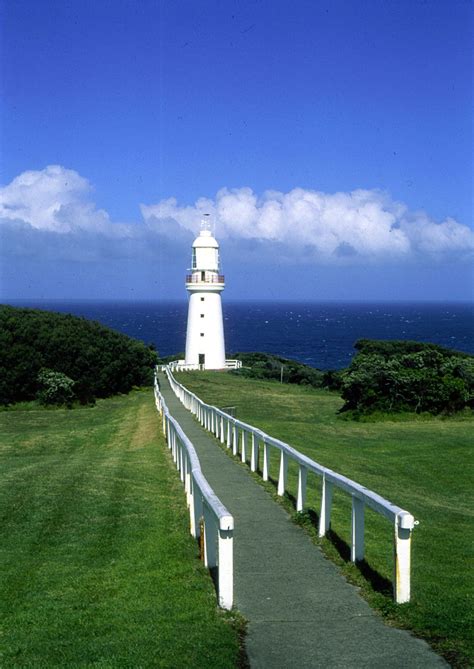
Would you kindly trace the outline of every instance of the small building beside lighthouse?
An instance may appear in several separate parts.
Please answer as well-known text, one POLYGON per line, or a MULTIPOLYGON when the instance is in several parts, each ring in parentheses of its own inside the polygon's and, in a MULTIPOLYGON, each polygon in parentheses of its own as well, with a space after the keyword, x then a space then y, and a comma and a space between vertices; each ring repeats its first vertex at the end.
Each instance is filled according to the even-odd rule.
POLYGON ((192 260, 190 272, 186 277, 186 287, 189 297, 185 360, 185 365, 201 369, 222 369, 226 367, 224 335, 221 297, 221 293, 225 286, 224 277, 220 272, 219 246, 210 229, 207 221, 202 221, 200 233, 193 243, 192 248, 192 260))

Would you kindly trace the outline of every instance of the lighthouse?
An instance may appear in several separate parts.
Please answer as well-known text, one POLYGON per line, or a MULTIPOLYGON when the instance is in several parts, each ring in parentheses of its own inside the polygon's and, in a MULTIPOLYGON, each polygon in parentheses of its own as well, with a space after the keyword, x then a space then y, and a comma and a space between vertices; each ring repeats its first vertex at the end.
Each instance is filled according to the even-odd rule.
POLYGON ((221 369, 226 367, 221 297, 221 293, 225 286, 224 277, 220 273, 219 245, 212 233, 207 219, 203 219, 200 233, 193 243, 192 248, 192 260, 190 272, 186 277, 186 288, 189 294, 185 364, 195 366, 201 369, 221 369))

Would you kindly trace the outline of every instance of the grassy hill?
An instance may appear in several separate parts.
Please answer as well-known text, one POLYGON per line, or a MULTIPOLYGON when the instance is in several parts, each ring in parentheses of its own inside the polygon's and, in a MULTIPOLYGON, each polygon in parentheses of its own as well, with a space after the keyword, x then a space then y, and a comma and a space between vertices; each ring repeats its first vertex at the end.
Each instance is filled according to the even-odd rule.
MULTIPOLYGON (((335 493, 332 520, 332 544, 324 540, 324 548, 341 566, 344 573, 360 586, 367 599, 398 625, 407 627, 424 637, 456 667, 474 667, 472 554, 473 538, 473 507, 472 436, 474 421, 470 415, 462 414, 447 418, 414 415, 359 422, 345 419, 337 413, 343 402, 338 394, 312 388, 244 378, 232 374, 193 372, 180 374, 178 379, 204 400, 218 406, 236 406, 236 416, 291 444, 317 461, 356 480, 410 511, 420 523, 415 529, 412 544, 412 602, 401 606, 393 605, 390 588, 392 573, 392 526, 369 509, 366 514, 366 564, 359 570, 348 562, 348 546, 350 534, 350 500, 342 493, 335 493)), ((308 506, 319 509, 319 479, 309 477, 308 506)), ((290 465, 289 482, 291 491, 296 495, 297 473, 290 465)), ((272 458, 271 476, 277 479, 278 461, 272 458)))
POLYGON ((16 410, 0 412, 0 507, 1 525, 0 562, 3 568, 0 583, 0 665, 4 667, 43 668, 192 667, 228 669, 238 664, 239 650, 238 633, 230 623, 230 616, 218 611, 212 581, 198 557, 198 547, 189 534, 189 521, 183 490, 163 440, 151 389, 97 402, 93 408, 16 410))

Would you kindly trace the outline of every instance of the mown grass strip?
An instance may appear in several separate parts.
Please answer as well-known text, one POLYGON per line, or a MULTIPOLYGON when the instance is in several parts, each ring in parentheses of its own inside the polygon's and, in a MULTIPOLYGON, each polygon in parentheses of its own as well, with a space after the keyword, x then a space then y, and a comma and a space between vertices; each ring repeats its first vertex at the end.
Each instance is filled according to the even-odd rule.
POLYGON ((33 410, 0 413, 0 511, 2 538, 0 545, 2 576, 0 587, 0 666, 25 667, 221 667, 227 669, 239 663, 238 633, 230 618, 217 609, 213 584, 198 557, 197 547, 190 536, 183 491, 162 438, 151 390, 98 402, 95 408, 47 411, 33 410))
MULTIPOLYGON (((344 574, 360 586, 365 597, 397 625, 407 627, 426 639, 457 668, 474 666, 472 551, 473 546, 472 431, 474 420, 467 415, 445 419, 426 416, 414 419, 406 417, 359 423, 342 419, 336 414, 342 403, 337 394, 301 387, 239 378, 230 374, 198 372, 182 374, 177 378, 205 401, 218 406, 236 406, 237 417, 285 441, 319 462, 359 482, 413 513, 421 524, 415 528, 412 547, 412 602, 401 606, 393 604, 391 592, 392 570, 392 526, 368 508, 366 522, 366 560, 358 569, 349 562, 348 547, 350 535, 350 499, 340 491, 335 492, 332 516, 332 542, 322 541, 325 551, 340 564, 344 574)), ((318 511, 320 498, 320 480, 309 476, 307 506, 318 511)), ((296 495, 297 468, 290 466, 288 479, 290 494, 296 495)), ((297 518, 311 530, 315 517, 310 511, 297 518)), ((276 480, 278 475, 278 458, 274 452, 270 468, 271 477, 276 480)))

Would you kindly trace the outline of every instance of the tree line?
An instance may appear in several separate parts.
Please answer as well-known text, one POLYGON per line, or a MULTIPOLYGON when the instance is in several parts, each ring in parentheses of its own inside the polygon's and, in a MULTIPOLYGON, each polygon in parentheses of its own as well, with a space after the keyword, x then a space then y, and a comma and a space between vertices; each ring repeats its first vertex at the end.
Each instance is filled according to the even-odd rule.
POLYGON ((5 405, 17 402, 37 399, 46 404, 70 404, 76 401, 84 404, 119 393, 128 393, 134 386, 151 385, 153 381, 153 368, 157 361, 157 355, 152 347, 110 329, 96 322, 70 315, 39 310, 0 306, 0 404, 5 405))
POLYGON ((474 408, 474 356, 449 349, 435 344, 410 341, 382 341, 362 339, 355 343, 357 353, 351 364, 342 374, 341 393, 345 403, 341 411, 351 411, 355 414, 367 414, 375 412, 409 412, 438 414, 443 413, 449 414, 462 410, 467 407, 474 408))

